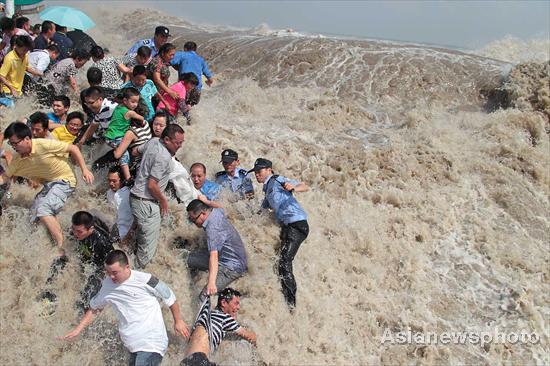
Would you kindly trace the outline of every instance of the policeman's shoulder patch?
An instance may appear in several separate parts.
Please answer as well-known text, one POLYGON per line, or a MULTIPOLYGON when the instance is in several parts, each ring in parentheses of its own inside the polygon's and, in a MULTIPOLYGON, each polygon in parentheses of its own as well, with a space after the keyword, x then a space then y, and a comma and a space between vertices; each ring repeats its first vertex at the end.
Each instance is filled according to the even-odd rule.
POLYGON ((215 174, 216 177, 220 177, 226 175, 226 172, 224 171, 220 171, 215 174))
POLYGON ((151 40, 152 39, 145 39, 143 40, 142 41, 143 45, 148 45, 152 43, 151 40))

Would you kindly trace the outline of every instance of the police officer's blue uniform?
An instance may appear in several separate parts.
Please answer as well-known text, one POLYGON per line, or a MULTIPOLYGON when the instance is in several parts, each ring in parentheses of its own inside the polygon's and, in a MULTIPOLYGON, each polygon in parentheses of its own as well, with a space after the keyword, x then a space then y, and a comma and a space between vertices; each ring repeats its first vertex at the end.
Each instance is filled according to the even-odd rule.
POLYGON ((235 175, 231 178, 225 171, 221 171, 216 174, 216 183, 220 185, 223 189, 228 189, 232 192, 239 193, 242 198, 246 197, 246 195, 253 195, 254 191, 253 184, 251 180, 247 175, 247 170, 237 167, 235 171, 235 175))

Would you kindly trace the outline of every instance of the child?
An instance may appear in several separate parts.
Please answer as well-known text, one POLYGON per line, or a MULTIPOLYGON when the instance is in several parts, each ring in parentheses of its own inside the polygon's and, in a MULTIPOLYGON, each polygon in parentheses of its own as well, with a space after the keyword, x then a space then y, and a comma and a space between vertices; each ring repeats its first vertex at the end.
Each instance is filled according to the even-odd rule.
POLYGON ((107 199, 114 207, 117 213, 116 216, 116 222, 111 231, 111 237, 117 241, 121 241, 123 245, 127 243, 127 237, 131 229, 133 222, 133 216, 131 211, 129 199, 130 193, 130 188, 124 185, 124 182, 121 173, 121 168, 118 166, 114 166, 109 169, 108 177, 108 184, 110 189, 107 193, 107 199))
POLYGON ((74 142, 83 126, 84 120, 84 114, 77 111, 75 111, 70 113, 67 117, 67 124, 56 128, 52 131, 51 135, 56 139, 71 144, 74 142))
POLYGON ((129 82, 125 83, 121 88, 133 87, 140 91, 141 96, 148 111, 144 119, 149 122, 154 118, 155 112, 152 103, 152 98, 155 97, 159 98, 158 90, 157 89, 153 82, 146 77, 146 70, 145 66, 141 65, 136 65, 133 69, 131 78, 129 82))
POLYGON ((170 86, 170 89, 174 91, 178 94, 179 98, 177 101, 167 93, 161 92, 160 95, 160 102, 157 107, 157 111, 164 108, 172 118, 172 120, 176 118, 179 109, 181 110, 189 124, 190 119, 188 115, 191 106, 186 104, 186 94, 198 85, 198 78, 192 73, 185 73, 180 76, 180 78, 178 82, 170 86))
MULTIPOLYGON (((119 146, 123 137, 129 128, 130 126, 130 120, 133 119, 143 122, 145 118, 134 111, 138 107, 140 95, 139 91, 137 89, 130 87, 122 90, 122 103, 116 107, 112 115, 111 120, 104 135, 106 141, 111 147, 115 148, 119 146)), ((129 162, 129 153, 125 150, 119 161, 124 179, 128 180, 130 179, 129 162)))
POLYGON ((65 125, 67 121, 67 114, 70 107, 70 100, 67 96, 63 95, 53 96, 52 108, 52 112, 48 112, 49 126, 49 130, 53 130, 57 128, 65 125))

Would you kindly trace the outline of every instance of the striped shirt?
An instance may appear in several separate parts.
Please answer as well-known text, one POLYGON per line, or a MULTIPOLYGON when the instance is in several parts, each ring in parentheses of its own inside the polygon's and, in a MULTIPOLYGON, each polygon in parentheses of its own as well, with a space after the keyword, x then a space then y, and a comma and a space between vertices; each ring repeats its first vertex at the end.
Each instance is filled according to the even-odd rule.
POLYGON ((151 130, 148 123, 146 122, 145 122, 143 127, 130 127, 130 131, 136 136, 136 140, 129 145, 129 149, 139 146, 145 143, 152 138, 152 135, 151 130))
POLYGON ((104 98, 101 107, 100 112, 94 115, 93 123, 99 123, 99 127, 94 136, 103 136, 104 131, 108 128, 113 113, 118 104, 109 100, 106 98, 104 98))
POLYGON ((210 310, 210 297, 207 297, 203 303, 195 322, 195 328, 199 325, 203 326, 209 335, 210 348, 210 352, 214 352, 214 351, 229 332, 234 332, 240 329, 241 327, 234 318, 230 315, 217 308, 210 310))

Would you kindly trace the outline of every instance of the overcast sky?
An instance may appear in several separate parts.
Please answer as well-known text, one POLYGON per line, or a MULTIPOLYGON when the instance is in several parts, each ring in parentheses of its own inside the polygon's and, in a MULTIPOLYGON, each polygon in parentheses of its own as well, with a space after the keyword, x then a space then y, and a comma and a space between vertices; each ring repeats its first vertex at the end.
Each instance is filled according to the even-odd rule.
MULTIPOLYGON (((178 0, 166 1, 144 1, 136 0, 127 2, 126 5, 152 6, 195 22, 243 27, 254 27, 264 23, 275 29, 291 28, 298 31, 331 35, 341 35, 409 41, 467 48, 478 48, 492 41, 501 39, 509 35, 526 40, 534 38, 550 38, 550 1, 543 0, 539 1, 466 1, 320 1, 232 1, 228 0, 218 1, 182 1, 178 0)), ((50 3, 72 3, 69 1, 49 1, 50 3)), ((110 0, 106 2, 120 2, 110 0)))

